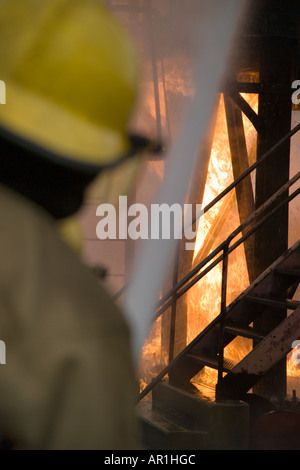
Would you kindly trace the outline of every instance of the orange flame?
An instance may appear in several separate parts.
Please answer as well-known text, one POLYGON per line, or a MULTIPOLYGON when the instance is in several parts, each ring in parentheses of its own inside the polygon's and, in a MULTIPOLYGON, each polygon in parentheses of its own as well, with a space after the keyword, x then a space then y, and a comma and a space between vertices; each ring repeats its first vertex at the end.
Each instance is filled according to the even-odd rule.
MULTIPOLYGON (((219 263, 186 293, 187 315, 187 344, 220 313, 221 287, 221 263, 219 263)), ((231 157, 227 133, 225 110, 223 96, 220 97, 215 133, 212 148, 203 201, 203 208, 233 181, 231 157)), ((214 236, 208 252, 202 254, 201 250, 210 236, 214 222, 224 209, 222 200, 205 214, 201 230, 197 235, 196 246, 193 257, 194 262, 201 253, 200 259, 204 258, 226 238, 240 223, 235 193, 231 192, 231 203, 226 205, 226 216, 222 227, 218 233, 214 236)), ((154 324, 143 349, 140 364, 140 386, 142 390, 156 373, 160 371, 167 363, 168 357, 162 345, 162 322, 160 318, 154 324)), ((227 305, 233 301, 249 284, 249 280, 243 244, 229 256, 227 299, 227 305)), ((244 338, 237 338, 225 348, 224 355, 235 361, 240 361, 252 348, 252 341, 244 338)), ((247 148, 249 156, 249 165, 255 160, 256 139, 257 134, 250 121, 243 115, 243 119, 247 148)), ((217 379, 217 371, 205 367, 192 381, 196 386, 204 383, 214 387, 217 379)), ((300 369, 293 363, 291 353, 287 359, 287 376, 300 376, 300 369)), ((242 94, 256 113, 258 108, 258 95, 242 94)), ((185 92, 182 83, 174 78, 170 81, 171 85, 176 88, 177 92, 191 94, 193 91, 185 92)), ((147 104, 151 118, 155 118, 155 100, 148 97, 147 104)), ((162 178, 161 168, 157 167, 157 171, 162 178)), ((166 113, 161 116, 166 120, 166 113)), ((151 163, 153 169, 157 164, 151 163)), ((166 103, 162 101, 165 108, 166 103)))

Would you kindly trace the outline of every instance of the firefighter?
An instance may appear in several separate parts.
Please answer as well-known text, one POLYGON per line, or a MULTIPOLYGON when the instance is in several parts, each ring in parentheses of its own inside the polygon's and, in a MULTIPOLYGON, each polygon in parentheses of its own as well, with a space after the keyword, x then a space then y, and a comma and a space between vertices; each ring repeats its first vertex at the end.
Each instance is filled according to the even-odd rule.
MULTIPOLYGON (((116 166, 135 166, 138 156, 147 143, 144 139, 129 137, 127 127, 136 98, 138 71, 135 51, 127 35, 106 10, 96 0, 3 0, 0 4, 0 77, 6 87, 6 103, 0 106, 0 338, 6 344, 6 365, 0 365, 0 425, 3 441, 13 448, 28 449, 133 449, 141 447, 134 408, 137 390, 134 369, 131 360, 130 337, 124 317, 91 272, 62 240, 57 231, 57 221, 73 216, 81 206, 85 190, 96 177, 116 166)), ((128 182, 119 179, 120 184, 128 182)))

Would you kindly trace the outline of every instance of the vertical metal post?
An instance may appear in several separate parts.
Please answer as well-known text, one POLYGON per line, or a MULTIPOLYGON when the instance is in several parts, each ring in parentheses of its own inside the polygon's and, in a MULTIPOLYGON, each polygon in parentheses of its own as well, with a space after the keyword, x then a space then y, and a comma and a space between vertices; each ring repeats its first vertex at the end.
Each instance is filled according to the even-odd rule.
POLYGON ((226 243, 223 250, 222 276, 221 297, 221 313, 219 333, 218 359, 218 380, 216 390, 216 400, 220 400, 222 395, 221 390, 221 383, 223 376, 224 350, 224 332, 226 317, 226 306, 227 288, 228 266, 228 257, 229 245, 231 240, 229 239, 226 243))
MULTIPOLYGON (((277 93, 270 94, 262 93, 259 97, 259 105, 258 114, 265 124, 265 131, 263 135, 258 135, 257 148, 257 159, 259 160, 263 154, 291 129, 291 97, 289 93, 277 93)), ((295 41, 288 38, 272 38, 264 38, 260 52, 260 83, 275 83, 279 86, 291 87, 292 61, 295 52, 295 41)), ((288 204, 279 211, 260 229, 256 233, 254 239, 256 277, 266 269, 288 248, 288 204)), ((275 153, 270 161, 263 163, 256 171, 256 208, 261 205, 285 183, 289 180, 289 169, 290 143, 289 141, 275 153)), ((264 376, 254 388, 254 392, 265 397, 284 397, 286 393, 286 360, 284 359, 264 376)), ((278 325, 287 315, 286 309, 278 310, 267 309, 254 323, 254 328, 266 335, 278 325)), ((287 197, 288 192, 281 197, 287 197)))
MULTIPOLYGON (((169 362, 174 359, 175 344, 175 340, 176 318, 176 310, 177 304, 176 306, 177 296, 175 292, 172 297, 173 302, 172 303, 171 308, 170 329, 169 351, 169 362)), ((173 286, 177 285, 178 279, 178 274, 179 256, 179 252, 177 252, 176 255, 174 262, 173 271, 173 286)))

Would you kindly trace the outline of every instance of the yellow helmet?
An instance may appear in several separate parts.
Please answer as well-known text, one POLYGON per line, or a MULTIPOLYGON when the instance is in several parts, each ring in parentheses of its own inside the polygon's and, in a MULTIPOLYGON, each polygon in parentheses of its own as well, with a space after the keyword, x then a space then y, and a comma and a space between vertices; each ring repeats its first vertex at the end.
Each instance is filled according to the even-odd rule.
POLYGON ((107 10, 102 7, 98 0, 1 0, 0 5, 0 77, 6 84, 6 105, 0 105, 0 134, 12 140, 17 136, 17 142, 25 145, 30 142, 38 153, 67 164, 100 168, 113 165, 125 156, 146 145, 146 139, 129 139, 127 126, 136 97, 138 74, 137 59, 135 50, 128 36, 107 10))

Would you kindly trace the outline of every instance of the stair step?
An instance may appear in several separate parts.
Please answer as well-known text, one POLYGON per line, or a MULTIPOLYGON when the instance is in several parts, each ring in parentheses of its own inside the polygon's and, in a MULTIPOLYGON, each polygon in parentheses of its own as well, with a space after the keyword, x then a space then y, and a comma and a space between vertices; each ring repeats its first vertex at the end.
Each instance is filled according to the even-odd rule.
POLYGON ((191 391, 184 390, 165 382, 161 382, 153 388, 152 403, 152 409, 160 414, 163 408, 174 410, 187 418, 189 423, 194 423, 193 426, 197 425, 199 432, 207 433, 207 438, 201 438, 198 445, 203 443, 206 439, 206 449, 243 449, 247 448, 248 433, 249 427, 249 407, 245 402, 239 401, 233 401, 219 402, 206 396, 206 392, 203 393, 195 388, 191 391))
POLYGON ((160 408, 156 408, 162 406, 169 409, 175 410, 183 415, 193 419, 201 423, 204 428, 209 428, 210 424, 210 409, 214 404, 215 399, 203 398, 203 394, 194 387, 192 392, 177 387, 166 382, 159 382, 153 390, 152 400, 153 410, 161 412, 160 408))
POLYGON ((249 294, 246 298, 247 301, 249 301, 260 304, 275 308, 284 309, 294 310, 299 307, 300 303, 299 301, 287 299, 283 300, 278 300, 276 299, 257 296, 249 296, 249 294))
MULTIPOLYGON (((218 364, 218 357, 213 357, 203 353, 199 354, 187 354, 186 357, 198 361, 200 365, 209 367, 214 369, 218 369, 219 365, 218 364)), ((223 365, 223 371, 225 372, 229 372, 236 364, 236 362, 230 359, 226 358, 224 358, 223 365)))
POLYGON ((143 442, 146 447, 150 449, 161 450, 182 450, 205 449, 207 445, 208 430, 199 428, 197 430, 193 424, 191 426, 179 424, 173 421, 172 412, 166 411, 162 415, 158 410, 153 410, 151 402, 141 402, 137 408, 137 414, 140 422, 143 442))
POLYGON ((264 335, 263 335, 256 331, 251 327, 241 327, 230 325, 226 325, 225 330, 225 332, 229 333, 235 336, 239 336, 251 339, 258 341, 264 339, 264 335))
POLYGON ((221 391, 223 398, 237 398, 248 392, 261 378, 264 375, 290 352, 292 343, 294 339, 299 337, 300 333, 300 305, 277 326, 249 353, 223 378, 219 387, 219 391, 221 391))
POLYGON ((276 273, 284 274, 284 275, 296 277, 300 278, 300 269, 298 268, 291 268, 278 266, 275 270, 276 273))
MULTIPOLYGON (((293 314, 300 306, 300 302, 286 299, 288 290, 292 287, 294 291, 296 285, 300 280, 300 239, 284 253, 251 283, 226 309, 226 320, 224 340, 224 348, 237 336, 242 336, 257 340, 258 344, 265 340, 259 332, 254 331, 246 325, 252 324, 264 311, 268 307, 286 310, 293 310, 293 314)), ((218 369, 218 359, 217 355, 220 325, 219 319, 214 319, 212 323, 206 326, 200 334, 197 342, 193 343, 192 348, 178 359, 176 363, 171 368, 173 376, 177 379, 176 383, 182 387, 189 384, 192 379, 206 366, 218 369)), ((224 364, 224 372, 232 372, 232 367, 236 367, 234 363, 225 359, 224 364)))

